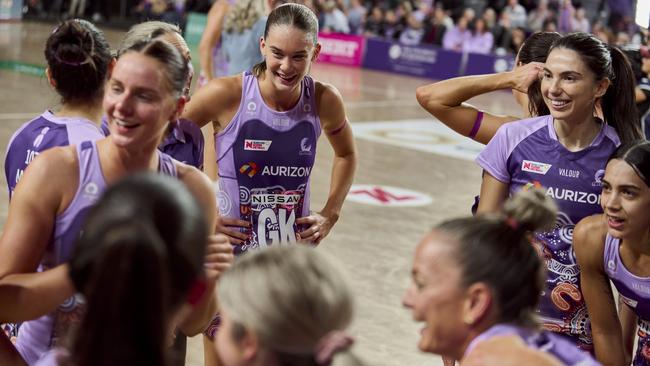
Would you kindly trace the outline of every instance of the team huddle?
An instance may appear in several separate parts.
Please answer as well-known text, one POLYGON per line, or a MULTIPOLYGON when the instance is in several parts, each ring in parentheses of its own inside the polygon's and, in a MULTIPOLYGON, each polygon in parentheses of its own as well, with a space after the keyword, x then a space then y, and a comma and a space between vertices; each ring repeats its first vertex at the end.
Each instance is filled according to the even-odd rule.
MULTIPOLYGON (((61 109, 42 113, 15 132, 6 149, 5 169, 10 197, 9 215, 0 239, 0 317, 5 334, 0 334, 0 365, 184 365, 186 337, 203 333, 206 365, 366 365, 354 352, 353 339, 346 331, 353 319, 353 294, 335 261, 317 250, 337 223, 359 159, 341 95, 335 87, 308 76, 319 53, 318 19, 307 6, 289 3, 270 8, 259 44, 262 60, 240 73, 207 81, 189 97, 193 74, 189 50, 176 25, 150 21, 132 26, 114 56, 102 32, 90 22, 76 19, 62 22, 49 37, 45 48, 48 81, 61 97, 61 109), (316 212, 310 208, 310 176, 316 160, 316 144, 323 133, 334 151, 329 192, 324 206, 316 212), (212 166, 218 174, 216 196, 213 182, 205 173, 212 166), (201 127, 215 128, 211 141, 204 141, 201 127), (204 160, 206 148, 215 156, 204 160)), ((425 234, 414 252, 411 284, 403 296, 403 305, 423 327, 418 344, 421 351, 441 355, 446 365, 650 365, 650 215, 650 142, 643 140, 634 102, 634 78, 626 54, 588 34, 540 32, 530 36, 519 50, 513 71, 445 80, 418 88, 415 96, 422 107, 456 132, 487 145, 475 160, 484 172, 473 216, 447 219, 425 234), (463 102, 477 95, 509 87, 523 110, 523 119, 480 110, 463 102)))

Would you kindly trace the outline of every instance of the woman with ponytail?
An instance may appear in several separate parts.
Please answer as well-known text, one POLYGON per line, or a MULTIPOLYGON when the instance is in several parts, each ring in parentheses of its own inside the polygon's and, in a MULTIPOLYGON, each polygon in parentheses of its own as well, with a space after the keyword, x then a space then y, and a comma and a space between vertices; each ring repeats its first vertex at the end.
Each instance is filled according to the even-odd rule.
POLYGON ((572 235, 575 224, 585 217, 601 212, 599 201, 602 176, 607 160, 621 142, 627 142, 641 137, 634 101, 634 81, 630 63, 618 48, 611 48, 590 34, 574 33, 562 37, 554 42, 545 63, 541 83, 541 92, 550 114, 503 125, 476 161, 484 170, 478 212, 498 212, 508 196, 525 187, 535 186, 544 187, 546 194, 555 199, 560 211, 555 228, 535 235, 535 242, 544 258, 548 269, 544 295, 538 309, 544 328, 569 336, 581 349, 592 350, 593 346, 588 315, 580 287, 579 275, 580 271, 575 258, 572 235), (595 111, 599 103, 605 120, 596 117, 595 111))
POLYGON ((216 348, 224 366, 247 366, 264 365, 287 366, 362 366, 363 362, 350 351, 353 339, 345 333, 353 317, 353 302, 351 290, 340 270, 326 257, 312 248, 297 246, 276 246, 248 254, 238 259, 230 270, 223 274, 219 284, 218 295, 222 324, 216 338, 216 348))
POLYGON ((507 364, 508 357, 524 357, 526 361, 520 360, 512 364, 525 364, 554 365, 558 360, 563 364, 596 365, 589 354, 579 350, 564 338, 539 329, 534 313, 538 303, 544 277, 544 268, 537 252, 530 241, 535 232, 553 227, 557 210, 554 203, 540 191, 532 189, 521 192, 505 203, 501 214, 491 214, 448 220, 436 226, 419 244, 415 253, 412 272, 413 282, 403 297, 403 304, 412 311, 414 320, 425 323, 418 346, 423 351, 438 354, 449 359, 461 360, 461 364, 490 364, 477 361, 477 357, 487 357, 491 350, 483 345, 499 340, 508 344, 509 354, 492 354, 492 358, 501 357, 499 364, 507 364), (551 358, 533 350, 542 350, 556 358, 551 358))
POLYGON ((101 122, 104 87, 113 61, 108 43, 103 33, 90 22, 79 19, 65 21, 59 25, 47 39, 44 53, 47 61, 46 76, 50 85, 61 97, 61 106, 55 111, 47 110, 39 116, 23 125, 11 138, 6 150, 5 161, 5 172, 10 198, 27 165, 40 153, 55 146, 66 146, 88 140, 98 140, 104 136, 99 127, 101 122))
POLYGON ((608 162, 602 181, 601 203, 604 213, 586 218, 576 226, 574 237, 576 256, 581 268, 581 283, 592 323, 596 357, 605 365, 629 365, 631 359, 634 366, 650 365, 650 273, 648 265, 650 258, 650 166, 650 141, 639 141, 620 147, 608 162), (619 319, 616 315, 616 299, 610 285, 610 279, 619 294, 619 319), (636 353, 633 358, 635 335, 638 335, 636 353))
POLYGON ((49 353, 37 365, 68 365, 72 366, 109 365, 168 365, 172 355, 168 354, 174 327, 189 296, 195 296, 189 291, 200 283, 207 237, 209 230, 200 206, 181 182, 161 175, 147 173, 129 177, 109 188, 87 217, 69 263, 69 275, 77 291, 84 295, 86 310, 80 323, 76 328, 67 351, 59 348, 49 353))

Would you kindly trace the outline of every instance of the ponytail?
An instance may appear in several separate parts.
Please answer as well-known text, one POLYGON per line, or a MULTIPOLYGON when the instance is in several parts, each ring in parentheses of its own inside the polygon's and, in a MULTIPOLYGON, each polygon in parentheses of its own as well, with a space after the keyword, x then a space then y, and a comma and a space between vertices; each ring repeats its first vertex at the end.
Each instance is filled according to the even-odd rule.
POLYGON ((167 365, 167 340, 170 335, 173 315, 187 298, 189 290, 202 273, 206 245, 209 229, 199 205, 185 186, 176 179, 153 173, 139 173, 124 179, 108 189, 97 204, 88 213, 70 261, 70 277, 77 291, 85 295, 87 310, 72 343, 70 361, 73 366, 106 365, 167 365))
POLYGON ((164 244, 158 234, 152 229, 150 224, 139 220, 130 220, 104 233, 104 239, 98 253, 74 258, 71 264, 71 276, 76 286, 83 291, 87 302, 93 305, 88 308, 71 349, 71 363, 76 366, 105 365, 119 365, 132 366, 148 364, 166 365, 166 339, 170 330, 166 329, 167 321, 160 321, 170 318, 169 297, 168 259, 164 244))
POLYGON ((603 112, 606 120, 618 133, 621 143, 625 144, 642 138, 642 133, 640 127, 640 118, 636 107, 634 91, 635 83, 634 74, 630 62, 623 52, 618 47, 609 47, 612 63, 612 71, 611 84, 602 98, 603 112))

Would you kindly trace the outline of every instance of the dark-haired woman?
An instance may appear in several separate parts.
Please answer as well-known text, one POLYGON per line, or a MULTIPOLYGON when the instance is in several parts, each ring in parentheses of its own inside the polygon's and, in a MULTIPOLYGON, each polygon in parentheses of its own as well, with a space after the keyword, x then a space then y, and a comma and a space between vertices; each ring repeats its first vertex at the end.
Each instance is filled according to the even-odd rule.
MULTIPOLYGON (((320 45, 317 41, 318 21, 315 14, 307 6, 290 3, 275 8, 269 15, 259 47, 265 60, 243 74, 214 80, 197 91, 182 116, 202 126, 212 121, 216 130, 215 145, 219 179, 218 202, 220 214, 216 230, 229 236, 237 254, 274 244, 290 244, 301 242, 317 244, 326 237, 338 219, 345 198, 352 182, 356 165, 356 154, 351 128, 348 124, 341 96, 334 86, 315 81, 308 74, 320 51, 320 45), (329 197, 321 212, 310 212, 310 196, 309 179, 315 160, 317 142, 323 130, 334 151, 329 197)), ((205 332, 210 339, 214 337, 218 323, 217 318, 205 332)), ((209 360, 206 364, 216 364, 209 360)))
MULTIPOLYGON (((31 163, 17 187, 9 211, 8 218, 0 239, 0 284, 17 284, 44 294, 54 293, 54 296, 43 296, 41 301, 29 302, 19 299, 2 299, 13 304, 9 313, 13 322, 39 318, 22 323, 17 340, 17 349, 29 364, 36 362, 52 347, 56 346, 80 318, 83 311, 83 299, 76 296, 62 265, 70 260, 74 242, 87 212, 106 188, 124 177, 138 172, 151 171, 177 178, 184 183, 199 202, 210 227, 214 227, 216 207, 210 181, 197 169, 174 160, 157 149, 169 123, 177 118, 185 103, 183 92, 188 76, 188 68, 178 50, 165 41, 154 40, 137 44, 120 56, 108 80, 103 105, 111 134, 107 138, 97 141, 85 141, 76 145, 51 149, 43 153, 31 163)), ((217 276, 227 267, 232 259, 232 250, 225 236, 211 236, 205 259, 205 277, 207 293, 195 307, 190 317, 178 325, 185 334, 196 334, 205 327, 215 310, 215 303, 211 296, 217 276)))
POLYGON ((5 162, 5 173, 10 197, 28 165, 38 154, 52 147, 72 145, 87 140, 98 140, 104 136, 99 127, 101 121, 104 86, 112 60, 109 46, 102 32, 91 23, 84 20, 76 19, 67 21, 58 26, 48 38, 44 52, 47 62, 46 75, 50 84, 61 97, 61 107, 55 112, 48 110, 36 118, 24 124, 11 138, 6 151, 5 162))
POLYGON ((607 160, 619 144, 640 137, 634 102, 634 82, 631 68, 624 54, 616 48, 610 48, 592 35, 581 33, 575 33, 562 37, 554 42, 545 63, 541 85, 542 97, 551 114, 503 125, 476 160, 484 171, 478 212, 497 212, 507 197, 525 187, 543 186, 548 195, 555 199, 560 209, 556 226, 553 230, 535 235, 535 241, 546 261, 547 280, 539 310, 544 327, 567 336, 583 349, 592 349, 592 341, 587 311, 580 288, 579 270, 572 244, 573 227, 583 218, 601 212, 599 197, 602 174, 607 160), (604 121, 594 116, 598 101, 602 106, 604 121))
POLYGON ((519 120, 519 117, 499 115, 483 111, 464 102, 479 95, 502 89, 511 89, 516 101, 522 108, 523 116, 528 117, 547 114, 548 110, 543 101, 539 92, 539 84, 538 79, 552 42, 560 37, 559 33, 549 32, 537 32, 529 37, 519 51, 515 60, 516 66, 512 71, 493 74, 469 76, 454 78, 419 87, 416 92, 418 101, 422 107, 446 125, 461 135, 468 137, 483 144, 487 144, 500 126, 508 122, 519 120))
POLYGON ((650 364, 650 272, 648 264, 650 260, 650 168, 650 141, 641 141, 621 146, 608 162, 603 176, 600 202, 604 213, 586 218, 577 225, 574 234, 575 251, 581 270, 581 284, 591 319, 596 357, 605 365, 630 365, 634 343, 634 333, 638 334, 638 342, 632 364, 638 366, 650 364), (610 280, 619 292, 621 323, 616 313, 616 300, 610 285, 610 280))
POLYGON ((238 253, 272 244, 303 242, 319 243, 329 232, 338 219, 341 208, 352 181, 356 163, 356 156, 351 128, 348 124, 341 96, 335 87, 314 80, 308 75, 312 63, 318 56, 321 44, 317 43, 318 23, 315 14, 306 6, 292 3, 279 6, 270 13, 260 47, 265 60, 250 71, 236 76, 217 79, 196 92, 182 116, 202 126, 211 121, 219 128, 215 140, 220 187, 218 197, 221 216, 217 230, 230 236, 238 253), (334 156, 330 193, 324 208, 319 212, 311 212, 309 208, 309 178, 315 159, 317 140, 323 130, 334 150, 334 156))
POLYGON ((566 365, 597 365, 588 353, 579 350, 569 341, 558 335, 539 330, 535 316, 535 311, 543 284, 543 264, 529 239, 531 232, 549 228, 554 225, 556 209, 552 201, 541 192, 534 189, 520 193, 507 202, 501 214, 491 214, 449 220, 439 225, 422 240, 416 249, 412 270, 412 284, 403 296, 403 304, 412 311, 414 321, 424 322, 418 346, 420 350, 441 355, 446 358, 460 360, 461 364, 490 365, 479 360, 491 354, 500 357, 499 365, 554 365, 558 363, 566 365), (505 352, 481 346, 498 338, 508 345, 505 352), (522 357, 514 363, 511 358, 522 357))
POLYGON ((209 229, 200 206, 184 185, 177 180, 162 175, 149 173, 135 175, 119 182, 107 190, 97 204, 91 210, 83 226, 68 265, 70 278, 78 292, 85 296, 86 310, 76 332, 65 348, 56 348, 38 362, 38 366, 70 365, 79 366, 104 365, 169 365, 172 358, 169 347, 173 328, 188 306, 188 301, 196 300, 196 294, 190 292, 202 281, 203 261, 209 229))

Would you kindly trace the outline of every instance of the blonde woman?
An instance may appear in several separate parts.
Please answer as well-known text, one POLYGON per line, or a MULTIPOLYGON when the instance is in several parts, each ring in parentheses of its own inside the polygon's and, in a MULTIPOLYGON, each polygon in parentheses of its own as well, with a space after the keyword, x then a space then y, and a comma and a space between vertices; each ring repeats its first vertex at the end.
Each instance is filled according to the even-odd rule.
POLYGON ((349 350, 354 340, 344 332, 353 317, 353 301, 351 292, 341 272, 324 256, 312 248, 295 246, 275 246, 243 256, 221 279, 218 295, 222 318, 222 327, 217 334, 215 344, 224 366, 279 365, 307 365, 360 366, 364 364, 349 350))

